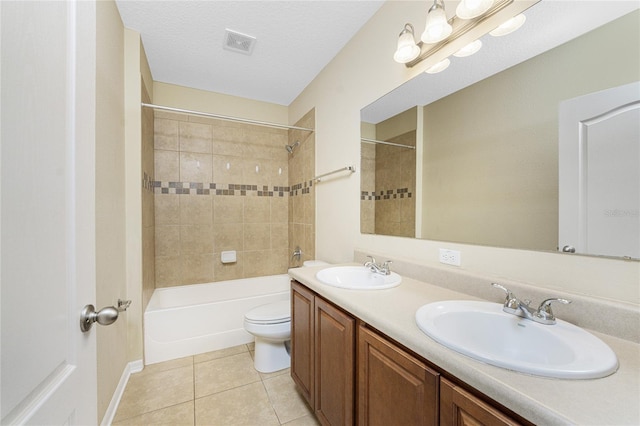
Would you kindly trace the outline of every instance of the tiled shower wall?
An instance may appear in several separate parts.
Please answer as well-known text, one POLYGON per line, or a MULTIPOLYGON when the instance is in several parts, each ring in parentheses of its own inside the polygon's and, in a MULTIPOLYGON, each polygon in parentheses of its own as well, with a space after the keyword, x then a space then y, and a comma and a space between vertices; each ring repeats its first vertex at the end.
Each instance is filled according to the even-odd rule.
MULTIPOLYGON (((289 200, 289 263, 292 267, 302 265, 302 261, 315 259, 315 184, 312 179, 315 175, 315 133, 301 130, 289 130, 288 144, 292 145, 297 141, 301 142, 289 156, 289 179, 291 190, 289 200), (299 260, 291 257, 298 246, 302 252, 299 260)), ((311 129, 315 129, 315 110, 311 110, 295 124, 295 126, 311 129)))
MULTIPOLYGON (((371 147, 363 143, 362 180, 369 178, 367 184, 361 188, 361 232, 372 232, 376 234, 415 237, 415 200, 416 154, 415 150, 379 144, 375 146, 375 153, 371 153, 371 147), (375 186, 375 191, 371 193, 372 179, 375 186), (370 169, 375 163, 375 170, 370 169)), ((411 131, 390 139, 389 142, 415 147, 416 131, 411 131)))
POLYGON ((360 182, 361 194, 360 210, 361 212, 360 225, 361 233, 368 234, 375 234, 375 194, 376 188, 375 184, 376 168, 376 144, 361 142, 361 178, 360 182))
POLYGON ((176 113, 155 111, 155 273, 156 287, 191 284, 285 273, 289 265, 289 185, 288 154, 285 148, 289 138, 288 131, 176 113), (221 252, 235 250, 237 254, 237 262, 225 264, 221 263, 221 252))

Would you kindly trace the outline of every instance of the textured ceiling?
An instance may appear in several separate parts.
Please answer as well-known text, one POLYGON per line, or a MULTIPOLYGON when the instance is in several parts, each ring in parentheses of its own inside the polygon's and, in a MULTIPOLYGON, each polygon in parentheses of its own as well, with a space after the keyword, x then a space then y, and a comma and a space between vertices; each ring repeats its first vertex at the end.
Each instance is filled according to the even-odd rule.
POLYGON ((333 58, 382 5, 384 1, 313 1, 307 0, 285 1, 188 1, 184 0, 161 1, 116 0, 124 25, 140 33, 154 80, 288 106, 333 58), (223 49, 226 28, 258 38, 251 56, 223 49))

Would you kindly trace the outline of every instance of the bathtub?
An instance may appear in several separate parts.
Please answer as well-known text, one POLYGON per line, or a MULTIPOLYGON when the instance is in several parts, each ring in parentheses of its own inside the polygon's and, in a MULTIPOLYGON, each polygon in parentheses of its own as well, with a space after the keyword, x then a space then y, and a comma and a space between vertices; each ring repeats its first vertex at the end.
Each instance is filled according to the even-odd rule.
POLYGON ((144 315, 144 348, 146 365, 252 342, 255 338, 243 329, 244 314, 252 308, 265 304, 290 299, 290 277, 284 274, 269 276, 155 289, 144 315))

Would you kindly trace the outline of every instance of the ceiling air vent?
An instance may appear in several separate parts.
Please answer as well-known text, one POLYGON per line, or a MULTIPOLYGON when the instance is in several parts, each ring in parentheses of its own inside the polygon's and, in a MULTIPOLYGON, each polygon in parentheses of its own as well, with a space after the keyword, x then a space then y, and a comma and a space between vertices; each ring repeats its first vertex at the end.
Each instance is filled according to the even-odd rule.
POLYGON ((225 29, 226 33, 224 45, 224 49, 248 55, 251 55, 256 41, 255 37, 240 33, 229 29, 225 29))

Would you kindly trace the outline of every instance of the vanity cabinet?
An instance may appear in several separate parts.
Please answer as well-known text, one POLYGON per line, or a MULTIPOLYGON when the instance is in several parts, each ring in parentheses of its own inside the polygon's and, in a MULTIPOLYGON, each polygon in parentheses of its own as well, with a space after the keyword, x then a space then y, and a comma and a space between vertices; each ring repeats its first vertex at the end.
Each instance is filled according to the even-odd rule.
POLYGON ((313 408, 315 395, 314 388, 314 361, 315 357, 314 346, 314 302, 315 300, 314 293, 305 287, 293 281, 292 280, 291 299, 292 318, 291 329, 292 342, 291 349, 291 376, 298 386, 301 393, 309 405, 313 408))
POLYGON ((358 425, 438 425, 438 398, 439 374, 430 368, 423 362, 387 340, 364 325, 359 325, 358 333, 358 425))
POLYGON ((354 373, 355 319, 321 298, 316 296, 315 304, 315 413, 322 424, 333 425, 350 425, 354 423, 354 373))
POLYGON ((355 319, 341 310, 296 282, 292 282, 291 296, 292 300, 292 359, 291 374, 293 379, 299 387, 302 394, 314 411, 317 418, 322 424, 333 425, 349 425, 354 423, 355 406, 354 402, 355 388, 354 382, 355 350, 355 319))
POLYGON ((486 402, 470 393, 461 387, 444 378, 441 378, 440 385, 440 425, 458 425, 462 426, 491 425, 499 426, 516 425, 521 424, 486 402))
POLYGON ((292 315, 291 376, 318 419, 324 425, 392 425, 508 425, 531 424, 525 421, 520 423, 478 392, 462 386, 455 378, 444 378, 444 372, 331 303, 296 281, 292 281, 291 297, 292 303, 292 315))

